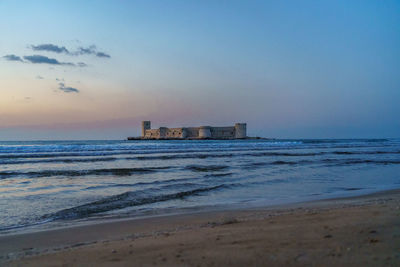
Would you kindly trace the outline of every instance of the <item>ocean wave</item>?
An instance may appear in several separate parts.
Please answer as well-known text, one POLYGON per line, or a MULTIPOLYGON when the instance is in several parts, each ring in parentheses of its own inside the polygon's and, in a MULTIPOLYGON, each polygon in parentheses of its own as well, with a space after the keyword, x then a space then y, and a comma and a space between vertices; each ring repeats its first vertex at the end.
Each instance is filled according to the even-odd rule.
POLYGON ((34 157, 39 154, 42 157, 53 157, 57 154, 99 155, 104 156, 108 155, 137 153, 135 154, 156 153, 167 153, 177 151, 185 152, 199 151, 210 152, 218 150, 223 151, 247 149, 255 150, 264 149, 268 149, 312 147, 323 147, 323 145, 334 147, 342 146, 345 147, 358 146, 384 145, 396 142, 396 140, 388 139, 299 139, 295 140, 285 139, 274 139, 276 140, 220 141, 166 141, 162 142, 156 141, 149 142, 103 141, 51 141, 29 142, 0 142, 0 158, 5 157, 34 157))
POLYGON ((172 146, 168 146, 165 142, 160 146, 158 142, 155 145, 145 147, 141 146, 136 147, 122 148, 117 145, 115 147, 109 148, 97 147, 96 149, 92 148, 69 149, 68 147, 61 147, 57 149, 47 149, 43 147, 36 149, 34 147, 26 146, 16 149, 11 149, 4 146, 0 145, 0 158, 5 157, 28 157, 29 155, 34 156, 47 157, 51 156, 82 155, 104 155, 127 154, 143 154, 166 153, 206 152, 221 151, 241 151, 250 149, 253 150, 259 150, 283 147, 287 148, 289 144, 296 144, 300 142, 290 142, 262 143, 257 146, 247 146, 250 144, 244 144, 238 143, 234 145, 229 145, 222 143, 213 143, 200 145, 196 143, 188 143, 185 145, 184 143, 172 146), (286 144, 284 145, 278 145, 280 144, 286 144))
POLYGON ((83 190, 94 190, 106 188, 119 187, 131 187, 150 186, 161 185, 168 184, 172 184, 186 182, 191 181, 194 179, 192 178, 182 178, 180 179, 175 179, 161 180, 157 180, 149 182, 144 182, 130 183, 132 184, 126 183, 122 184, 118 183, 109 184, 93 186, 88 187, 83 190))
MULTIPOLYGON (((173 153, 178 154, 185 153, 183 154, 194 153, 227 152, 254 151, 272 149, 270 148, 219 148, 217 147, 213 149, 181 149, 167 150, 163 149, 153 150, 144 150, 122 151, 113 151, 109 152, 105 151, 96 151, 90 152, 86 151, 78 152, 62 152, 36 153, 32 152, 28 153, 0 153, 0 159, 4 159, 43 158, 73 157, 89 157, 114 156, 133 155, 137 155, 137 157, 133 157, 128 159, 136 159, 140 160, 147 159, 152 159, 153 156, 156 159, 170 159, 169 156, 170 155, 152 156, 146 157, 141 155, 158 154, 171 154, 173 153)), ((202 154, 204 155, 199 155, 199 157, 209 157, 209 154, 202 154)), ((219 155, 213 154, 217 157, 219 155)))
POLYGON ((275 161, 255 162, 250 163, 243 166, 242 166, 243 168, 248 169, 257 168, 269 165, 296 165, 303 164, 316 163, 317 161, 306 160, 292 161, 277 160, 275 161))
POLYGON ((190 159, 197 158, 201 159, 210 158, 217 158, 232 157, 236 155, 231 153, 227 154, 196 154, 190 153, 192 154, 177 154, 171 155, 151 156, 140 156, 135 158, 131 158, 129 159, 148 160, 166 160, 185 159, 190 159))
POLYGON ((400 151, 333 151, 332 154, 343 155, 367 155, 384 154, 400 154, 400 151))
POLYGON ((258 147, 262 146, 267 147, 286 146, 302 144, 302 140, 268 140, 248 141, 248 142, 229 140, 225 141, 211 141, 191 140, 169 141, 164 141, 133 142, 119 141, 81 141, 77 142, 71 141, 53 141, 31 142, 0 142, 0 153, 24 153, 29 152, 33 153, 56 152, 76 152, 99 151, 113 151, 118 150, 123 151, 144 150, 142 151, 157 150, 191 149, 194 146, 203 149, 228 148, 238 148, 248 146, 258 147))
POLYGON ((195 172, 208 172, 219 171, 224 170, 229 168, 229 166, 223 165, 189 165, 184 168, 195 172))
POLYGON ((276 165, 295 165, 301 163, 301 162, 304 163, 304 161, 297 161, 299 162, 293 161, 289 161, 277 160, 279 161, 274 161, 269 164, 276 165))
POLYGON ((30 155, 28 159, 25 159, 19 155, 11 155, 11 158, 3 158, 2 160, 0 154, 0 163, 9 165, 26 164, 55 163, 74 163, 107 162, 119 160, 163 160, 194 159, 219 158, 246 157, 309 157, 334 154, 332 155, 367 155, 390 154, 400 154, 400 151, 334 151, 330 152, 326 151, 316 152, 284 152, 266 151, 268 152, 232 153, 228 153, 208 154, 202 153, 200 154, 192 153, 165 155, 144 156, 126 157, 93 156, 85 158, 80 154, 73 155, 66 158, 58 158, 66 155, 55 155, 55 158, 43 158, 39 155, 34 155, 33 158, 39 158, 37 159, 31 159, 30 155))
POLYGON ((32 171, 25 172, 15 171, 4 171, 0 172, 0 179, 9 178, 11 177, 22 176, 34 178, 41 177, 66 176, 77 176, 100 175, 104 175, 127 176, 131 176, 129 175, 148 173, 173 168, 171 167, 151 167, 147 168, 119 168, 101 169, 79 170, 54 170, 32 171))
POLYGON ((162 194, 158 191, 151 191, 147 190, 135 192, 127 192, 102 199, 97 201, 56 212, 52 214, 44 215, 41 219, 48 219, 50 218, 54 220, 84 218, 94 214, 135 206, 160 202, 176 199, 180 199, 202 193, 223 188, 226 185, 217 185, 210 187, 204 187, 186 191, 175 192, 168 194, 162 194))
POLYGON ((362 159, 349 159, 345 160, 337 159, 326 159, 321 161, 333 164, 337 166, 349 165, 366 164, 385 165, 387 165, 400 164, 400 160, 382 160, 362 159))
POLYGON ((388 139, 302 139, 302 142, 305 144, 328 144, 347 143, 376 143, 387 142, 390 140, 388 139))
POLYGON ((101 162, 105 162, 114 161, 118 159, 119 158, 113 157, 96 157, 94 158, 73 158, 57 159, 59 158, 53 159, 49 159, 29 160, 0 160, 0 163, 5 164, 12 165, 21 164, 25 164, 56 163, 72 163, 101 162))
POLYGON ((326 158, 328 159, 308 160, 289 161, 283 160, 270 161, 258 162, 254 162, 241 166, 245 169, 250 169, 262 167, 270 165, 295 165, 316 164, 325 164, 337 166, 346 165, 368 164, 385 165, 400 164, 400 160, 396 160, 386 159, 382 160, 368 159, 352 159, 330 158, 326 158))
POLYGON ((229 172, 231 173, 220 173, 208 174, 204 175, 205 178, 214 177, 220 177, 229 176, 233 174, 234 173, 229 172))

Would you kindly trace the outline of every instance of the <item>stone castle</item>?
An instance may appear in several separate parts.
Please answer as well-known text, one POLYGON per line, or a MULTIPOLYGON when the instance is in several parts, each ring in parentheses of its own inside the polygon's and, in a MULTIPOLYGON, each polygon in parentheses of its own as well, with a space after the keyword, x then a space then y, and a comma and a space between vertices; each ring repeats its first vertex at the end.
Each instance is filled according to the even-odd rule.
POLYGON ((151 129, 151 121, 142 121, 142 134, 141 139, 243 139, 247 138, 246 131, 246 123, 236 123, 234 126, 220 127, 203 126, 197 127, 189 127, 173 128, 161 127, 157 129, 151 129))

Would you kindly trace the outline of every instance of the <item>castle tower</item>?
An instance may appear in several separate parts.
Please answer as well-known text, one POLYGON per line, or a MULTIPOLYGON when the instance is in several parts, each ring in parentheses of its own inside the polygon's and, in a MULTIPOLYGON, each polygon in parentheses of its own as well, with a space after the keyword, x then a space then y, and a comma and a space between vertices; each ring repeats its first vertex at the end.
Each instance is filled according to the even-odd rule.
POLYGON ((236 139, 245 138, 247 137, 246 128, 246 123, 236 123, 235 126, 235 137, 236 139))
POLYGON ((182 128, 182 131, 181 138, 185 139, 183 138, 187 138, 188 132, 187 134, 187 129, 186 128, 182 128))
POLYGON ((149 121, 142 121, 142 137, 145 137, 146 130, 152 129, 151 128, 151 122, 149 121))
POLYGON ((168 128, 166 127, 160 127, 159 130, 159 138, 166 138, 167 134, 167 132, 168 128))
POLYGON ((211 138, 211 135, 210 126, 200 126, 199 129, 199 138, 211 138))

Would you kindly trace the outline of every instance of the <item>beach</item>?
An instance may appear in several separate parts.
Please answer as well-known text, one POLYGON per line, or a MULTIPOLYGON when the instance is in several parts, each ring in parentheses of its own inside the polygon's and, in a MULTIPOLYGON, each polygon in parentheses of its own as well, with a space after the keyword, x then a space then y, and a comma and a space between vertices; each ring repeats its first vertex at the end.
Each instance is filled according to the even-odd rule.
POLYGON ((151 265, 174 266, 325 266, 400 266, 400 189, 377 193, 355 197, 315 201, 253 209, 246 209, 204 212, 133 219, 31 233, 0 236, 0 264, 7 266, 147 266, 151 265))

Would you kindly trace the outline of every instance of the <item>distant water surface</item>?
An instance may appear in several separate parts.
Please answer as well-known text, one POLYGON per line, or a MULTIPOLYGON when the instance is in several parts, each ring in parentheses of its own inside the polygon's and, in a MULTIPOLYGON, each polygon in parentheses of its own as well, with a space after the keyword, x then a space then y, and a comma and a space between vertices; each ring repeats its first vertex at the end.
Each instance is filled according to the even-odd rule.
POLYGON ((51 227, 65 223, 72 224, 79 222, 109 218, 132 217, 167 211, 241 205, 250 206, 279 204, 342 196, 350 196, 400 187, 400 139, 356 139, 344 140, 240 140, 218 141, 60 141, 0 142, 0 234, 31 229, 36 225, 51 227))

